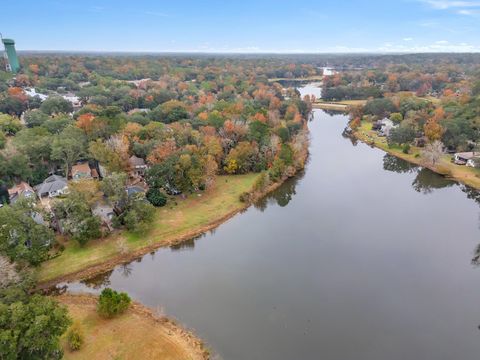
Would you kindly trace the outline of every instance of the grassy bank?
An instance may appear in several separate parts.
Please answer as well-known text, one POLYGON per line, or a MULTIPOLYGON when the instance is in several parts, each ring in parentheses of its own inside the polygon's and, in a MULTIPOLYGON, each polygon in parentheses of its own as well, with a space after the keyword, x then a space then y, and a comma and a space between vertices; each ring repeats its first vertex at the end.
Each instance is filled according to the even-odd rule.
POLYGON ((65 354, 64 359, 138 359, 199 360, 208 359, 209 356, 201 341, 195 338, 193 334, 184 330, 168 319, 155 316, 151 311, 139 304, 135 303, 123 314, 116 318, 106 319, 99 317, 96 311, 96 298, 90 295, 72 295, 66 294, 55 298, 67 307, 73 320, 80 323, 85 337, 85 342, 79 351, 72 352, 68 349, 65 339, 61 339, 65 354))
POLYGON ((366 100, 355 100, 333 101, 325 101, 321 99, 318 99, 313 105, 314 108, 329 110, 347 111, 349 106, 364 105, 368 101, 366 100))
POLYGON ((379 137, 376 132, 372 130, 372 124, 367 122, 362 122, 361 126, 356 131, 354 134, 356 138, 368 144, 379 148, 388 153, 417 165, 426 167, 435 172, 458 181, 469 186, 480 189, 480 169, 457 165, 451 162, 451 155, 444 154, 438 162, 433 166, 427 163, 422 159, 421 154, 422 149, 417 147, 411 146, 409 153, 405 154, 400 147, 389 147, 385 137, 379 137))
POLYGON ((246 206, 239 199, 240 194, 251 189, 258 174, 247 174, 232 176, 219 176, 213 188, 202 194, 194 194, 183 200, 177 198, 177 204, 168 203, 166 207, 157 210, 156 217, 154 224, 148 234, 140 236, 126 232, 115 233, 104 239, 93 240, 83 248, 73 241, 66 242, 65 249, 61 255, 42 264, 38 271, 38 281, 46 285, 50 282, 56 282, 76 278, 85 278, 110 269, 118 263, 131 260, 159 247, 171 245, 198 235, 216 226, 246 206))

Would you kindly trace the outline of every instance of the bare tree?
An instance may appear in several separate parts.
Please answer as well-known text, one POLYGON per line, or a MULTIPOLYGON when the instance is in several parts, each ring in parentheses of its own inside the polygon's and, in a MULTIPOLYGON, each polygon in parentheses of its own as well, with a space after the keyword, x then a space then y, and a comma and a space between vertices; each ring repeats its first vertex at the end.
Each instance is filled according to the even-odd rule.
POLYGON ((424 150, 422 153, 422 157, 426 160, 428 164, 434 166, 440 158, 443 153, 443 145, 441 141, 437 140, 435 140, 435 141, 426 145, 424 150))

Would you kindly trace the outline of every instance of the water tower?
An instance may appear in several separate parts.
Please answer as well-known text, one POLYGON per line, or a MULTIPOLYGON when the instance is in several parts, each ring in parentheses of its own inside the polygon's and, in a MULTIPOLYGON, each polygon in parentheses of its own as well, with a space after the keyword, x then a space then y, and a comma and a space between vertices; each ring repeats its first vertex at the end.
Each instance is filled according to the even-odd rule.
POLYGON ((20 68, 20 65, 15 48, 15 43, 13 39, 7 39, 2 37, 1 33, 0 32, 0 37, 4 46, 5 52, 4 50, 4 55, 6 67, 6 70, 15 73, 17 73, 20 68))

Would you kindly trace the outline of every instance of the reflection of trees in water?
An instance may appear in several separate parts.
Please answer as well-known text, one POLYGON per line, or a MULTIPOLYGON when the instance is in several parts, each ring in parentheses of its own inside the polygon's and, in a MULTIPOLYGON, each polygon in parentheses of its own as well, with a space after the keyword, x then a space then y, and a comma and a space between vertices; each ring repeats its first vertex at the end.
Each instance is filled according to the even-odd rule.
POLYGON ((434 190, 448 187, 452 186, 456 184, 456 182, 423 167, 418 173, 412 184, 412 186, 415 190, 424 194, 430 193, 434 190))
POLYGON ((104 273, 85 280, 82 280, 81 283, 92 289, 100 289, 101 287, 105 287, 110 285, 111 284, 110 279, 112 272, 113 274, 113 269, 109 271, 104 273))
MULTIPOLYGON (((480 205, 480 191, 471 187, 464 185, 460 187, 462 191, 466 194, 467 198, 471 199, 474 201, 479 205, 480 205)), ((480 266, 480 244, 478 244, 475 249, 474 251, 474 255, 472 259, 472 264, 476 266, 480 266)), ((480 215, 479 217, 479 222, 480 220, 480 215)))
POLYGON ((133 269, 132 268, 131 263, 128 263, 120 265, 119 270, 119 271, 123 277, 128 278, 131 274, 133 269))
POLYGON ((267 195, 261 199, 254 203, 254 207, 259 210, 263 212, 267 208, 270 203, 275 203, 282 207, 286 207, 296 193, 296 186, 299 180, 303 178, 306 172, 302 171, 295 176, 286 180, 280 187, 267 195))
POLYGON ((385 154, 383 158, 383 166, 384 170, 385 170, 398 173, 409 173, 413 172, 418 169, 418 166, 417 166, 406 161, 389 154, 385 154))
POLYGON ((202 234, 198 236, 181 242, 177 244, 170 246, 170 249, 173 251, 178 251, 188 249, 194 249, 195 245, 195 241, 205 236, 205 234, 202 234))
POLYGON ((343 111, 339 110, 323 109, 321 110, 326 114, 327 114, 331 117, 341 115, 345 115, 347 114, 343 111))
POLYGON ((426 194, 430 193, 435 189, 439 189, 449 187, 457 183, 456 182, 434 172, 426 168, 425 169, 389 154, 386 154, 383 159, 383 169, 389 171, 399 173, 409 173, 418 172, 411 186, 418 192, 426 194))

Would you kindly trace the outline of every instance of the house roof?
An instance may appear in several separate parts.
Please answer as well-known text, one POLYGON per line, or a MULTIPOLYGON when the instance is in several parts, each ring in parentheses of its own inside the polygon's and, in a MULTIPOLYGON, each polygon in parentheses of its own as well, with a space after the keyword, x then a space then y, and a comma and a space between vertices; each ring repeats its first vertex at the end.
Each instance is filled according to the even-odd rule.
POLYGON ((27 183, 23 181, 22 182, 9 189, 8 190, 9 195, 11 196, 16 194, 19 195, 23 194, 25 192, 34 192, 33 188, 27 183))
POLYGON ((104 204, 98 203, 93 207, 92 212, 93 214, 103 219, 108 218, 110 218, 114 213, 113 207, 107 204, 104 204))
POLYGON ((460 153, 455 153, 455 156, 463 159, 467 159, 467 160, 472 158, 476 156, 474 152, 458 152, 460 153))
POLYGON ((133 167, 141 166, 145 166, 145 162, 144 159, 137 157, 134 155, 132 155, 129 159, 129 164, 133 167))
POLYGON ((72 176, 73 176, 78 173, 84 173, 91 174, 91 170, 88 164, 89 163, 84 163, 80 164, 77 164, 72 166, 71 172, 72 176))
POLYGON ((43 183, 37 186, 37 191, 40 195, 46 193, 48 193, 60 190, 68 186, 67 180, 63 177, 58 175, 52 175, 45 179, 43 183))

